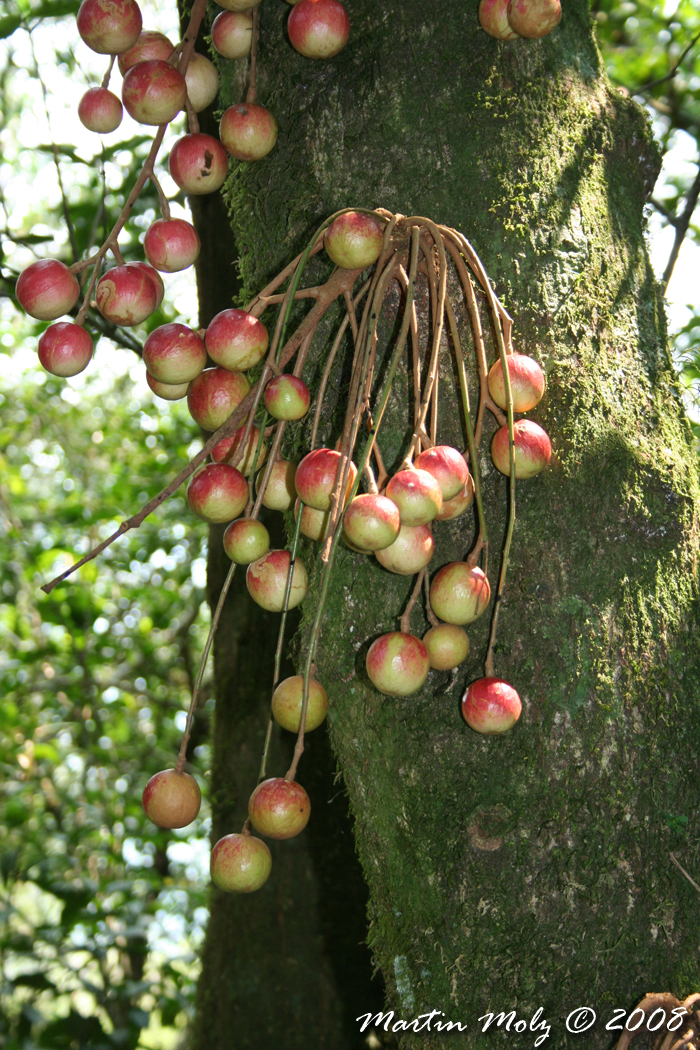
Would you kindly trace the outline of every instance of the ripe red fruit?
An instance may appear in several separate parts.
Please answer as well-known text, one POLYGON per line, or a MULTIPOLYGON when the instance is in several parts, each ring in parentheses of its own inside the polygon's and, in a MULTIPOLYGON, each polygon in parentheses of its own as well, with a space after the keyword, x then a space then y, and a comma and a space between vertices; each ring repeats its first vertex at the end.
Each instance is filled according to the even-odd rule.
POLYGON ((248 487, 244 477, 237 469, 225 464, 209 464, 202 467, 193 475, 187 490, 187 501, 191 510, 201 518, 211 523, 223 523, 231 521, 240 515, 248 502, 248 487))
POLYGON ((302 831, 308 822, 311 810, 309 797, 304 788, 295 781, 289 781, 283 778, 270 778, 259 784, 250 797, 248 808, 249 817, 254 828, 262 834, 275 839, 284 840, 294 837, 302 831))
POLYGON ((212 45, 221 56, 231 60, 246 56, 250 53, 252 42, 252 17, 245 12, 222 11, 214 20, 211 31, 212 45))
POLYGON ((513 687, 503 680, 495 677, 484 677, 471 684, 462 699, 462 715, 469 726, 477 732, 488 735, 503 733, 511 729, 520 716, 522 708, 520 697, 513 687))
POLYGON ((121 124, 123 113, 123 108, 119 98, 106 88, 100 87, 92 87, 82 97, 78 106, 78 115, 81 122, 88 130, 101 134, 106 134, 115 130, 121 124))
POLYGON ((147 229, 144 240, 144 251, 150 264, 162 272, 177 272, 191 266, 198 257, 201 247, 200 239, 195 227, 183 219, 171 218, 157 220, 147 229))
MULTIPOLYGON (((551 442, 545 430, 531 420, 521 419, 514 423, 514 443, 515 477, 521 479, 531 478, 543 470, 548 464, 551 457, 551 442)), ((493 461, 498 470, 505 475, 510 476, 510 451, 508 426, 502 426, 495 434, 492 442, 491 451, 493 461)))
POLYGON ((190 382, 203 371, 207 358, 204 342, 194 331, 184 324, 170 323, 155 329, 146 339, 143 349, 143 360, 148 372, 156 379, 164 383, 175 385, 190 382))
POLYGON ((264 399, 267 410, 271 416, 277 419, 288 420, 297 420, 301 418, 307 413, 310 402, 310 393, 305 383, 299 378, 290 374, 283 374, 273 378, 265 389, 264 399))
MULTIPOLYGON (((325 511, 330 509, 332 495, 341 463, 341 454, 334 450, 322 448, 313 451, 306 456, 297 467, 295 482, 297 493, 302 502, 315 509, 325 511)), ((346 499, 357 475, 357 467, 351 462, 347 482, 346 499)))
POLYGON ((252 103, 242 103, 230 107, 225 111, 221 119, 219 132, 221 141, 229 154, 242 161, 258 161, 269 153, 276 143, 278 130, 275 118, 264 106, 252 103))
POLYGON ((393 544, 397 539, 401 525, 398 507, 388 497, 369 493, 357 496, 349 503, 345 511, 343 527, 345 536, 356 547, 366 552, 383 550, 393 544))
POLYGON ((287 26, 290 41, 295 49, 303 56, 316 59, 326 59, 334 57, 343 49, 349 38, 350 24, 347 12, 340 0, 300 0, 293 8, 289 16, 287 26))
POLYGON ((344 269, 364 269, 377 261, 381 252, 383 241, 383 227, 374 217, 360 212, 345 212, 336 218, 330 225, 324 236, 324 248, 334 263, 344 269))
POLYGON ((22 309, 31 316, 39 320, 53 320, 70 311, 76 305, 80 292, 79 282, 66 265, 58 260, 47 259, 34 262, 21 273, 16 283, 15 294, 22 309))
MULTIPOLYGON (((265 461, 267 454, 267 445, 263 440, 256 460, 256 455, 260 434, 259 427, 252 425, 246 449, 236 466, 247 478, 255 467, 260 467, 265 461)), ((223 439, 214 446, 211 453, 214 462, 232 462, 244 436, 245 424, 235 431, 232 436, 223 439)))
POLYGON ((141 32, 134 45, 126 51, 121 53, 118 58, 118 66, 122 77, 132 67, 138 63, 150 60, 158 60, 167 61, 171 56, 174 49, 172 44, 168 38, 160 32, 146 30, 141 32))
POLYGON ((173 829, 185 827, 195 819, 199 811, 201 803, 201 792, 197 781, 188 773, 170 769, 158 773, 151 777, 143 791, 142 802, 144 810, 149 819, 160 828, 173 829))
MULTIPOLYGON (((514 354, 507 357, 508 369, 513 400, 513 409, 516 413, 527 412, 538 404, 545 390, 545 376, 539 364, 532 358, 526 355, 514 354)), ((499 407, 505 410, 507 406, 504 378, 501 360, 497 359, 488 374, 488 387, 492 398, 499 407)))
POLYGON ((561 5, 560 0, 510 0, 508 11, 508 20, 513 30, 521 36, 532 39, 541 38, 549 34, 559 23, 561 19, 561 5))
POLYGON ((244 371, 258 363, 264 356, 267 350, 269 341, 267 329, 259 319, 244 310, 231 308, 221 311, 210 322, 205 334, 205 343, 210 356, 215 363, 230 370, 244 371))
POLYGON ((170 175, 179 187, 189 194, 199 195, 213 192, 219 189, 225 180, 228 172, 228 157, 224 148, 219 141, 212 136, 202 133, 193 133, 180 138, 174 145, 169 157, 169 167, 170 175))
POLYGON ((480 26, 491 36, 500 40, 511 40, 518 39, 519 34, 514 31, 508 20, 508 7, 511 0, 481 0, 478 11, 480 26))
POLYGON ((443 566, 433 578, 430 590, 430 603, 434 613, 439 619, 451 624, 462 625, 473 622, 485 611, 490 600, 490 587, 488 579, 479 567, 471 567, 463 562, 456 562, 443 566))
POLYGON ((38 343, 38 355, 40 363, 51 374, 61 377, 70 377, 83 371, 91 360, 93 351, 92 337, 79 325, 68 322, 59 322, 49 326, 41 336, 38 343))
POLYGON ((261 888, 269 876, 271 868, 271 856, 268 846, 261 840, 251 835, 231 834, 220 839, 212 849, 210 864, 210 873, 213 882, 219 889, 230 892, 253 892, 261 888))
POLYGON ((124 106, 131 117, 140 123, 151 126, 160 125, 170 122, 185 105, 187 91, 185 79, 174 66, 163 60, 152 59, 137 64, 129 69, 125 74, 122 87, 122 99, 124 106))
MULTIPOLYGON (((286 550, 273 550, 249 565, 246 574, 246 586, 253 600, 264 609, 275 612, 281 612, 283 608, 291 559, 291 553, 286 550)), ((308 585, 308 578, 304 565, 297 557, 294 566, 288 609, 296 607, 305 597, 308 585)))
POLYGON ((401 575, 413 575, 418 572, 430 562, 434 552, 434 540, 429 527, 424 525, 414 527, 401 525, 398 535, 394 542, 386 548, 375 551, 375 556, 382 566, 393 573, 401 575))
MULTIPOLYGON (((295 733, 299 731, 303 698, 304 675, 294 675, 281 682, 274 691, 272 699, 272 713, 277 722, 284 728, 295 733)), ((305 732, 309 732, 318 727, 325 719, 328 707, 328 700, 326 690, 316 679, 311 678, 309 682, 309 691, 305 727, 305 732)))
POLYGON ((252 518, 241 518, 231 523, 224 533, 223 544, 225 551, 229 558, 237 564, 247 565, 263 556, 269 550, 270 540, 268 531, 262 523, 252 518))
POLYGON ((153 282, 156 292, 156 308, 160 306, 163 300, 165 291, 163 280, 158 271, 147 263, 142 261, 132 261, 125 264, 128 267, 137 269, 146 275, 153 282))
POLYGON ((142 17, 138 4, 133 0, 83 0, 77 15, 77 27, 82 40, 94 51, 101 54, 119 54, 131 48, 138 38, 142 27, 142 17))
POLYGON ((196 113, 200 112, 213 102, 219 91, 219 75, 213 63, 203 55, 196 52, 191 57, 185 75, 188 96, 192 107, 196 113))
POLYGON ((406 696, 417 692, 424 684, 430 669, 429 659, 427 649, 421 640, 409 634, 400 632, 391 632, 380 637, 369 648, 366 659, 366 669, 369 677, 376 689, 385 695, 398 696, 406 696))
POLYGON ((155 284, 147 274, 133 266, 121 265, 111 269, 102 276, 96 286, 95 297, 99 311, 107 319, 115 324, 128 327, 139 324, 152 314, 156 308, 157 295, 155 284))
POLYGON ((424 635, 423 640, 429 655, 431 668, 444 671, 453 669, 465 660, 469 652, 470 646, 469 639, 461 627, 445 623, 432 628, 424 635))
POLYGON ((226 421, 248 393, 250 389, 250 384, 246 376, 239 372, 231 372, 222 368, 206 368, 190 385, 187 398, 189 411, 195 421, 205 430, 214 432, 226 421))
POLYGON ((435 518, 441 509, 443 501, 442 492, 439 484, 433 476, 424 470, 410 468, 400 471, 391 478, 386 488, 386 494, 399 508, 402 524, 413 527, 427 524, 435 518))
POLYGON ((442 492, 443 501, 451 499, 458 495, 466 484, 469 472, 463 456, 458 450, 450 446, 438 445, 424 451, 416 458, 416 467, 431 474, 439 484, 442 492))

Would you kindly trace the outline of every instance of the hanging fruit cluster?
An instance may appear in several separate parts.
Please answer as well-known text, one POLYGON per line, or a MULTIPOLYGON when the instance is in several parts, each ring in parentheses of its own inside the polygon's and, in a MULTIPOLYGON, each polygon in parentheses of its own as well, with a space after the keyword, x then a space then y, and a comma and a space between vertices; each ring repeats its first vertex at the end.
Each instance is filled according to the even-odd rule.
MULTIPOLYGON (((467 657, 470 644, 464 628, 489 609, 488 543, 478 459, 487 409, 499 423, 491 447, 493 463, 510 481, 508 525, 483 677, 469 686, 461 703, 464 720, 479 733, 502 733, 512 728, 522 712, 517 691, 494 673, 493 652, 515 518, 515 479, 530 478, 546 466, 552 452, 546 432, 531 420, 514 418, 536 407, 545 390, 544 374, 534 358, 512 352, 512 321, 496 297, 483 266, 463 234, 425 218, 394 215, 383 210, 345 209, 322 224, 309 246, 243 309, 225 309, 202 332, 174 322, 151 332, 142 348, 148 383, 155 394, 171 401, 186 397, 191 417, 210 435, 203 448, 167 487, 105 541, 44 588, 46 592, 143 519, 186 480, 189 509, 209 523, 229 523, 222 540, 232 565, 214 611, 175 768, 154 775, 143 792, 144 811, 161 828, 183 828, 198 815, 200 787, 185 769, 187 744, 208 655, 235 569, 246 565, 246 586, 254 602, 281 615, 269 719, 258 784, 250 798, 248 819, 241 833, 226 835, 212 850, 212 879, 222 889, 249 893, 267 880, 271 863, 268 847, 250 831, 281 840, 298 834, 309 820, 310 802, 296 775, 306 732, 323 723, 329 703, 325 688, 314 676, 315 659, 337 546, 341 542, 360 557, 374 557, 389 572, 417 578, 399 628, 374 640, 366 656, 367 678, 381 694, 407 697, 422 688, 430 672, 456 669, 467 657), (300 534, 320 543, 320 586, 302 674, 278 681, 288 611, 304 601, 309 578, 297 551, 300 534), (388 476, 380 451, 379 432, 400 361, 406 353, 413 376, 413 431, 398 472, 388 476), (451 355, 456 366, 466 438, 464 450, 440 443, 438 399, 441 356, 451 355), (351 378, 344 423, 335 447, 316 447, 327 384, 340 374, 344 341, 352 347, 351 378), (441 566, 431 580, 427 571, 435 550, 433 529, 464 514, 475 503, 478 528, 463 560, 441 566), (345 311, 313 393, 302 377, 320 321, 338 302, 345 311), (402 321, 379 387, 375 368, 383 303, 398 288, 402 321), (298 735, 293 761, 284 777, 267 778, 267 758, 273 722, 298 735), (269 534, 258 518, 261 506, 294 514, 290 550, 270 550, 269 534), (281 457, 285 429, 314 410, 309 450, 298 464, 281 457), (309 259, 324 250, 335 267, 323 285, 301 286, 309 259), (471 343, 480 380, 474 417, 462 343, 471 343), (429 629, 422 639, 410 634, 410 615, 423 590, 429 629), (486 313, 497 358, 489 370, 481 309, 486 313), (313 305, 290 335, 292 307, 303 300, 313 305), (261 316, 278 309, 272 339, 261 316), (430 306, 419 311, 415 291, 426 287, 430 306), (263 370, 254 384, 246 373, 257 365, 263 370), (426 371, 420 352, 428 346, 426 371)), ((246 0, 226 0, 212 28, 212 42, 224 57, 252 56, 247 101, 223 113, 220 141, 199 132, 195 112, 212 102, 219 86, 215 68, 192 50, 207 0, 195 0, 189 27, 177 49, 161 33, 143 30, 136 0, 84 0, 78 15, 78 30, 88 46, 112 57, 102 87, 90 89, 81 102, 81 120, 101 132, 114 127, 122 105, 107 87, 116 56, 123 76, 122 103, 138 121, 159 126, 151 152, 117 223, 97 253, 70 268, 53 259, 33 263, 17 280, 17 301, 39 320, 53 320, 75 309, 81 292, 79 277, 92 270, 76 320, 52 324, 39 339, 40 362, 55 375, 75 376, 91 359, 92 343, 83 326, 91 305, 115 325, 137 326, 156 309, 164 294, 161 272, 175 272, 193 264, 201 246, 192 224, 173 218, 153 167, 168 121, 185 108, 190 132, 175 143, 168 162, 173 179, 190 194, 218 190, 227 175, 227 152, 242 160, 260 159, 273 147, 278 129, 271 113, 254 103, 257 13, 246 0), (145 261, 123 261, 117 240, 134 202, 149 178, 158 190, 162 215, 144 235, 145 261), (101 274, 108 251, 118 265, 101 274)), ((348 39, 348 17, 338 0, 300 0, 289 13, 289 39, 302 54, 316 58, 336 55, 348 39)))

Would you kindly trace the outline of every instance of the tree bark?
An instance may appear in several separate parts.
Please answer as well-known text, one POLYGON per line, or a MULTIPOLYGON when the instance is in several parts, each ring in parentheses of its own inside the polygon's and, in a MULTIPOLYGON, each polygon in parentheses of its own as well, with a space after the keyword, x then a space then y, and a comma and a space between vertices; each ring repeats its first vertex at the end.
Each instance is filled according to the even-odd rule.
MULTIPOLYGON (((489 617, 470 628, 471 659, 454 674, 431 673, 423 691, 406 699, 385 698, 372 689, 363 670, 366 647, 377 635, 395 629, 412 582, 386 573, 374 560, 343 551, 339 559, 318 659, 318 675, 330 695, 329 731, 351 800, 357 849, 369 889, 370 943, 398 1020, 437 1010, 467 1028, 450 1036, 455 1047, 486 1046, 479 1017, 511 1008, 528 1021, 541 1006, 557 1048, 583 1045, 564 1025, 570 1010, 587 1005, 598 1012, 584 1045, 604 1050, 616 1037, 605 1028, 614 1007, 630 1009, 651 989, 686 995, 700 986, 697 940, 697 891, 672 862, 670 852, 700 882, 698 749, 697 462, 666 345, 663 301, 644 246, 644 208, 660 163, 642 109, 609 86, 583 0, 568 1, 560 27, 542 41, 496 42, 479 29, 475 2, 427 10, 418 0, 354 1, 349 46, 331 62, 311 62, 292 51, 285 36, 286 5, 261 4, 257 100, 273 109, 281 129, 276 149, 259 164, 235 164, 227 192, 245 299, 288 262, 328 214, 344 206, 378 206, 456 226, 472 241, 515 321, 516 350, 536 356, 547 370, 548 389, 534 416, 551 435, 554 453, 548 472, 518 486, 518 516, 496 654, 496 673, 512 682, 524 701, 521 721, 506 737, 478 737, 460 721, 458 701, 467 683, 482 675, 489 617)), ((223 904, 215 896, 202 980, 200 1020, 213 1028, 207 1047, 228 1048, 248 960, 228 951, 219 907, 247 924, 246 951, 280 891, 279 873, 304 840, 279 846, 272 875, 259 898, 223 904)), ((490 577, 495 592, 508 484, 489 463, 487 433, 481 462, 492 545, 490 577)), ((212 783, 216 827, 223 827, 225 762, 247 711, 241 716, 218 715, 212 783)), ((474 539, 472 517, 435 532, 438 548, 430 568, 464 557, 474 539)), ((440 439, 463 445, 459 412, 445 376, 440 439)), ((405 436, 396 406, 380 444, 395 470, 405 436)), ((303 933, 289 950, 261 933, 273 969, 304 948, 303 933)), ((225 660, 229 623, 217 642, 220 701, 233 682, 225 660)), ((403 1034, 403 1047, 438 1047, 445 1036, 425 1030, 403 1034)), ((243 98, 242 75, 225 66, 225 104, 243 98)), ((311 737, 298 778, 311 791, 316 743, 311 737)), ((264 1016, 292 1016, 279 983, 264 1016)), ((314 612, 314 572, 311 593, 302 607, 301 648, 314 612)), ((295 1047, 297 1034, 288 1035, 239 1045, 295 1047)), ((240 784, 241 796, 254 787, 256 756, 240 784)), ((345 1016, 359 1016, 374 1007, 358 996, 345 1016)), ((312 378, 325 350, 318 340, 309 365, 312 378)), ((337 438, 330 404, 324 441, 337 438)), ((266 628, 258 612, 261 633, 256 663, 261 665, 266 628)), ((310 569, 314 556, 310 544, 301 555, 310 569)), ((334 1035, 325 1046, 353 1045, 334 1035)), ((416 610, 412 630, 424 633, 416 610)), ((289 1023, 308 1024, 300 1012, 289 1023)))

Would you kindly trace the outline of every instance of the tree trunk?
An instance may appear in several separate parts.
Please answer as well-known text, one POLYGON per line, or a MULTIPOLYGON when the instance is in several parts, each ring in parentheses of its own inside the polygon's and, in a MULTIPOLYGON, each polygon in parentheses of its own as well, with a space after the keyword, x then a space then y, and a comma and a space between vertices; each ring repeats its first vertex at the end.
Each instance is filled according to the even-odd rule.
MULTIPOLYGON (((430 18, 419 0, 354 1, 349 46, 333 61, 312 62, 292 52, 283 32, 288 6, 261 5, 257 100, 273 109, 281 130, 276 148, 262 163, 236 165, 227 190, 245 294, 255 292, 303 246, 320 222, 336 209, 354 205, 427 216, 462 231, 474 244, 515 322, 516 349, 536 356, 547 370, 548 389, 534 416, 552 437, 554 453, 548 472, 518 486, 518 515, 496 653, 496 673, 512 682, 523 699, 523 718, 505 737, 478 737, 463 724, 457 704, 466 684, 482 675, 489 617, 472 626, 470 660, 452 675, 432 672, 422 692, 405 700, 379 696, 366 681, 363 657, 372 638, 395 628, 412 583, 349 551, 339 556, 317 670, 330 695, 329 732, 350 796, 358 852, 370 893, 370 943, 398 1020, 435 1010, 467 1027, 451 1035, 454 1046, 485 1046, 481 1016, 505 1009, 528 1021, 540 1006, 557 1048, 584 1044, 564 1026, 570 1010, 587 1005, 598 1012, 584 1045, 603 1050, 616 1039, 605 1027, 615 1007, 631 1009, 649 989, 685 995, 700 986, 697 940, 697 891, 670 860, 672 852, 698 882, 698 680, 696 461, 666 346, 662 298, 645 252, 643 208, 660 166, 643 111, 607 83, 584 0, 568 0, 560 27, 542 41, 495 42, 478 28, 475 3, 442 5, 430 18)), ((232 945, 234 923, 245 924, 244 952, 256 952, 256 922, 268 969, 280 972, 307 944, 298 928, 292 948, 275 941, 264 913, 277 908, 286 863, 304 847, 302 839, 279 845, 270 882, 255 900, 214 901, 199 999, 211 1049, 229 1048, 246 981, 254 982, 249 957, 232 945)), ((254 787, 257 752, 241 735, 250 711, 243 692, 243 713, 218 714, 212 782, 216 829, 232 830, 223 793, 235 774, 242 797, 254 787), (252 747, 249 765, 233 774, 229 756, 252 747)), ((508 484, 490 465, 486 433, 482 467, 491 542, 490 578, 495 592, 508 484)), ((433 568, 465 556, 475 537, 472 517, 440 530, 433 568)), ((316 806, 308 832, 313 865, 314 823, 328 795, 313 796, 317 741, 312 736, 298 774, 316 806)), ((277 982, 265 1012, 305 1029, 312 1015, 294 1012, 277 982)), ((456 401, 445 394, 441 402, 441 439, 464 444, 456 401)), ((217 640, 220 703, 231 690, 229 621, 217 640)), ((395 413, 379 441, 395 470, 405 436, 395 413)), ((239 1038, 235 1046, 301 1047, 299 1030, 270 1039, 239 1038)), ((264 616, 251 607, 258 668, 268 645, 264 616)), ((434 1029, 403 1035, 406 1048, 443 1045, 434 1029)), ((225 87, 227 104, 243 97, 238 73, 225 87)), ((374 1007, 358 995, 345 1015, 359 1017, 374 1007)), ((303 640, 314 609, 314 575, 301 630, 303 640)), ((344 1047, 339 1026, 323 1046, 344 1047)), ((330 411, 324 441, 336 440, 330 411)), ((416 609, 412 631, 424 632, 416 609)), ((309 374, 324 352, 318 343, 309 374)))

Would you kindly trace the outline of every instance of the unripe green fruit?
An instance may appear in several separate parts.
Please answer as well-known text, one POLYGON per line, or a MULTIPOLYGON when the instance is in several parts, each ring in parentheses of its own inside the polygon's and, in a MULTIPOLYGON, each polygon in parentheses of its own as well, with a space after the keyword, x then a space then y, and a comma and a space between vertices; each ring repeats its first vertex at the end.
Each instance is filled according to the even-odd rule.
MULTIPOLYGON (((299 731, 303 697, 304 675, 295 675, 286 679, 278 685, 274 692, 272 700, 272 710, 274 718, 284 728, 295 733, 299 731)), ((309 682, 309 688, 305 732, 309 732, 318 727, 325 719, 328 706, 327 694, 321 683, 312 678, 309 682)))

